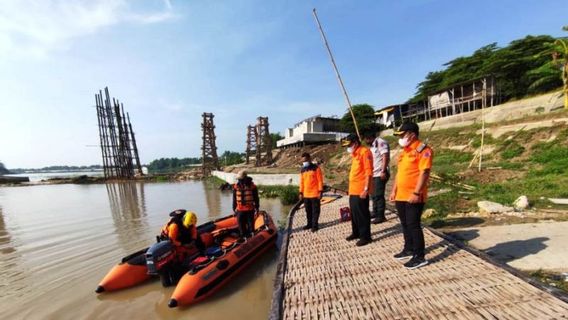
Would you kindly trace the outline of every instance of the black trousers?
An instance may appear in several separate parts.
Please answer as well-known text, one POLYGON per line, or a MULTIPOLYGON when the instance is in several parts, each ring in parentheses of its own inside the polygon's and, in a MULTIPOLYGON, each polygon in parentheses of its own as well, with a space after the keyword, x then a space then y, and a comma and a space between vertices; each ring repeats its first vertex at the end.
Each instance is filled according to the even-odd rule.
POLYGON ((425 254, 425 244, 423 231, 420 223, 422 212, 424 207, 424 203, 411 203, 404 201, 396 201, 395 204, 402 227, 404 238, 404 250, 413 252, 414 255, 423 258, 425 254))
POLYGON ((372 195, 373 207, 373 216, 377 218, 385 218, 385 208, 386 204, 385 199, 385 188, 388 181, 391 175, 387 172, 386 176, 384 181, 379 177, 373 177, 374 190, 372 195))
POLYGON ((349 195, 349 203, 351 215, 352 234, 358 237, 363 240, 371 240, 370 227, 370 220, 369 199, 368 195, 364 200, 357 195, 349 195))
POLYGON ((254 211, 238 211, 236 212, 238 224, 240 236, 243 237, 247 237, 251 236, 254 230, 254 211))
POLYGON ((319 198, 304 198, 303 203, 304 201, 304 206, 306 211, 307 221, 307 226, 311 228, 319 228, 319 226, 318 221, 319 223, 320 209, 321 204, 319 198))

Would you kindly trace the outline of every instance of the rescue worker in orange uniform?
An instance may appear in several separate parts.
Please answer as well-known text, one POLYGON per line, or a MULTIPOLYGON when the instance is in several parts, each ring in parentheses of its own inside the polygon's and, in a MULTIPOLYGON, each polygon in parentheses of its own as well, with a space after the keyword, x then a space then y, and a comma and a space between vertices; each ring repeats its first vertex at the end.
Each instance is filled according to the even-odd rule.
POLYGON ((202 252, 205 250, 204 245, 198 234, 197 227, 197 215, 193 212, 182 209, 178 209, 169 214, 171 218, 169 222, 162 228, 161 238, 170 240, 176 247, 187 247, 194 243, 198 249, 202 252))
POLYGON ((402 251, 394 256, 397 259, 402 260, 410 258, 410 260, 403 265, 409 269, 413 269, 421 267, 429 263, 425 258, 425 246, 424 237, 420 222, 427 196, 428 182, 432 165, 433 153, 432 149, 424 143, 419 140, 419 128, 417 124, 413 123, 404 123, 394 133, 400 137, 398 143, 403 149, 398 158, 398 166, 396 179, 388 200, 395 202, 396 208, 402 227, 404 238, 404 246, 402 251))
POLYGON ((373 156, 369 148, 362 146, 358 136, 354 134, 350 134, 343 141, 342 145, 348 147, 346 151, 352 155, 352 162, 349 177, 349 186, 348 190, 349 196, 349 204, 352 217, 351 221, 352 227, 352 233, 345 239, 348 241, 359 239, 356 245, 361 246, 371 243, 370 222, 369 193, 372 192, 373 160, 373 156))
POLYGON ((233 186, 233 210, 236 214, 241 238, 249 237, 252 236, 254 229, 254 220, 255 212, 258 212, 259 208, 259 198, 257 186, 252 182, 252 178, 248 176, 246 171, 242 170, 237 175, 237 181, 233 186))
POLYGON ((316 232, 319 228, 319 224, 318 224, 320 212, 321 201, 323 190, 323 175, 319 166, 311 162, 311 156, 308 152, 302 154, 302 167, 300 175, 300 184, 299 186, 300 200, 303 200, 307 218, 307 225, 302 229, 306 230, 311 229, 312 232, 316 232))

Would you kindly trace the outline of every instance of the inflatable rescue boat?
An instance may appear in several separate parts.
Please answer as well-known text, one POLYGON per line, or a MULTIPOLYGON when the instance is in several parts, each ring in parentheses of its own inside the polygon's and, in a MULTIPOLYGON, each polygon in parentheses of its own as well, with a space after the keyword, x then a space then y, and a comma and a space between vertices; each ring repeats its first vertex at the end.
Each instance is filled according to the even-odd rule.
POLYGON ((151 246, 124 257, 119 264, 113 267, 102 280, 96 289, 97 293, 109 292, 131 287, 142 283, 154 277, 160 277, 163 286, 177 285, 168 304, 170 308, 187 305, 203 300, 214 293, 227 283, 267 250, 274 249, 277 236, 277 230, 269 214, 261 210, 255 217, 254 232, 250 238, 239 239, 236 216, 232 215, 208 222, 197 227, 198 234, 206 248, 202 253, 194 244, 187 247, 176 247, 168 240, 162 240, 158 237, 158 242, 151 246))

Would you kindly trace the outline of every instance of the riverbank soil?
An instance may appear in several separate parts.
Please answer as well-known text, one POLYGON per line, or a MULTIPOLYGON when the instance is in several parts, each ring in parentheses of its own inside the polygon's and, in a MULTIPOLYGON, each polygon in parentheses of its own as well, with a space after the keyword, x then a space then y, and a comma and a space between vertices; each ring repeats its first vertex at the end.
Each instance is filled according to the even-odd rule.
MULTIPOLYGON (((420 137, 434 148, 434 165, 430 188, 431 196, 428 201, 429 216, 423 220, 425 224, 452 234, 501 261, 530 274, 540 270, 535 277, 540 279, 542 274, 568 271, 567 232, 562 232, 568 225, 568 207, 551 203, 547 198, 568 198, 568 110, 561 109, 507 122, 486 124, 482 143, 482 126, 478 123, 470 125, 439 130, 422 130, 420 137), (522 211, 503 214, 480 215, 477 201, 492 201, 510 207, 520 195, 528 196, 530 207, 522 211), (479 171, 479 159, 481 155, 481 171, 479 171)), ((349 154, 337 144, 277 150, 276 165, 272 168, 251 169, 267 173, 298 172, 301 152, 310 152, 320 158, 326 184, 345 189, 351 160, 349 154)), ((396 161, 399 150, 395 136, 385 136, 391 147, 391 177, 396 175, 396 161)))

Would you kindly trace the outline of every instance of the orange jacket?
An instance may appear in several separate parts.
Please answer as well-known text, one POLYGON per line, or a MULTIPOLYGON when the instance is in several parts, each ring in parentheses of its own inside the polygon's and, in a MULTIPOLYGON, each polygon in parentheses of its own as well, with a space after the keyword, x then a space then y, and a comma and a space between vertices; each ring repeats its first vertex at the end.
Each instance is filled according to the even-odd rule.
POLYGON ((303 167, 300 174, 300 181, 299 190, 300 194, 302 194, 304 198, 319 198, 323 190, 323 175, 320 167, 315 164, 311 163, 307 167, 303 167))
MULTIPOLYGON (((373 169, 373 157, 371 152, 368 148, 363 146, 359 146, 352 154, 352 163, 349 175, 349 189, 348 191, 349 195, 359 195, 369 186, 365 184, 365 180, 372 179, 373 169)), ((371 193, 372 189, 367 191, 371 193)))
MULTIPOLYGON (((407 201, 413 193, 423 171, 432 167, 433 152, 431 148, 427 146, 420 151, 419 148, 423 142, 417 140, 403 149, 398 158, 398 165, 395 183, 396 183, 396 190, 395 201, 407 201)), ((421 194, 422 202, 426 202, 428 185, 424 185, 421 194)))
POLYGON ((174 245, 179 246, 183 244, 188 244, 197 239, 197 230, 196 226, 190 226, 189 229, 177 222, 172 219, 172 220, 162 228, 162 235, 166 236, 174 245))

